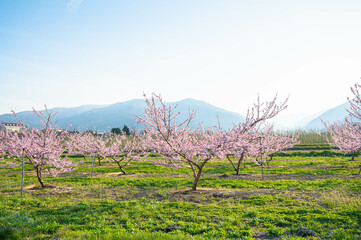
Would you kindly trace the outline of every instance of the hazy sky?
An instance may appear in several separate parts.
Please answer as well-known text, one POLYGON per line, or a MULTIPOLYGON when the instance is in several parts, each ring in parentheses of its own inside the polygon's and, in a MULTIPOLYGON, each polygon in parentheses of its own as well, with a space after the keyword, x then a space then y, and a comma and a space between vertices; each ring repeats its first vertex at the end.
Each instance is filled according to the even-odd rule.
POLYGON ((32 106, 40 110, 45 102, 50 108, 61 106, 69 107, 87 104, 109 104, 142 97, 142 93, 160 92, 166 101, 174 101, 186 98, 195 98, 229 110, 245 114, 246 109, 255 101, 259 92, 262 99, 269 99, 278 92, 280 99, 290 96, 289 107, 284 114, 312 114, 344 103, 351 94, 349 87, 361 79, 361 1, 258 1, 196 0, 168 1, 72 0, 52 1, 46 0, 26 1, 6 0, 0 2, 0 114, 9 113, 12 108, 16 111, 30 110, 32 106))

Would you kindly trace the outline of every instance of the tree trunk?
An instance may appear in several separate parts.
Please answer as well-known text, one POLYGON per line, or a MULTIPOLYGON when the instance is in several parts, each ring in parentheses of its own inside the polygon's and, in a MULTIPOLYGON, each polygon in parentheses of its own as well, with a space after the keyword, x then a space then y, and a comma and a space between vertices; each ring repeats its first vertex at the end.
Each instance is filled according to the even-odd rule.
POLYGON ((238 166, 238 170, 237 168, 232 161, 229 156, 228 154, 227 157, 227 158, 236 172, 236 175, 238 175, 239 169, 239 163, 238 166))
POLYGON ((120 169, 123 174, 126 175, 127 174, 122 168, 122 166, 120 169))
POLYGON ((236 171, 236 175, 239 175, 240 166, 242 162, 244 159, 244 153, 243 151, 240 158, 239 158, 237 167, 236 171))
POLYGON ((122 168, 125 166, 121 166, 120 163, 121 162, 117 162, 117 163, 119 167, 121 172, 125 175, 126 175, 126 173, 122 168))
POLYGON ((199 168, 198 171, 198 172, 194 178, 194 181, 192 187, 192 191, 196 191, 197 186, 200 178, 201 177, 202 169, 203 168, 199 168))
POLYGON ((187 161, 188 163, 191 167, 193 172, 194 180, 191 191, 196 191, 198 183, 200 179, 202 172, 203 169, 206 164, 211 158, 206 158, 199 166, 198 164, 193 162, 189 160, 187 161))
POLYGON ((235 176, 236 175, 239 175, 239 172, 242 161, 243 163, 244 157, 244 152, 243 152, 237 163, 237 166, 234 165, 234 164, 228 155, 227 154, 227 158, 232 165, 232 166, 236 172, 235 176))
POLYGON ((357 152, 353 151, 351 161, 355 161, 354 160, 356 153, 357 152))
POLYGON ((236 175, 239 175, 240 166, 243 160, 243 159, 240 158, 238 161, 237 168, 235 168, 236 172, 236 175))
POLYGON ((37 166, 36 169, 37 176, 38 180, 42 187, 43 189, 45 186, 45 185, 42 180, 41 173, 41 167, 37 166))
POLYGON ((97 156, 98 160, 98 163, 100 167, 101 165, 101 160, 100 156, 97 156))

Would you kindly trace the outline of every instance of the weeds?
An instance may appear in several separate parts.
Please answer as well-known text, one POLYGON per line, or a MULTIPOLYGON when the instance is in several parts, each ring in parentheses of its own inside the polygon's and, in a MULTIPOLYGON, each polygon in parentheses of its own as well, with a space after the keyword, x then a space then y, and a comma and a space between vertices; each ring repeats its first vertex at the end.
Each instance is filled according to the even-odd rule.
MULTIPOLYGON (((279 156, 273 159, 270 169, 265 169, 265 180, 261 181, 259 168, 248 163, 239 176, 234 176, 231 168, 226 161, 216 160, 205 171, 205 176, 200 181, 198 191, 193 192, 188 189, 192 181, 189 169, 181 168, 174 170, 151 165, 147 162, 137 162, 127 167, 136 174, 124 176, 114 176, 108 174, 116 171, 116 166, 105 163, 96 169, 94 178, 90 178, 91 163, 87 162, 74 172, 62 175, 57 178, 45 177, 45 181, 60 187, 58 188, 25 191, 24 196, 20 197, 20 177, 18 168, 0 168, 0 239, 134 239, 256 239, 260 238, 279 239, 305 239, 295 234, 298 228, 312 229, 323 239, 361 239, 361 182, 356 173, 360 158, 353 162, 346 157, 335 156, 327 157, 279 156)), ((35 183, 30 173, 26 173, 25 186, 35 183)), ((81 161, 75 157, 73 161, 81 161)))

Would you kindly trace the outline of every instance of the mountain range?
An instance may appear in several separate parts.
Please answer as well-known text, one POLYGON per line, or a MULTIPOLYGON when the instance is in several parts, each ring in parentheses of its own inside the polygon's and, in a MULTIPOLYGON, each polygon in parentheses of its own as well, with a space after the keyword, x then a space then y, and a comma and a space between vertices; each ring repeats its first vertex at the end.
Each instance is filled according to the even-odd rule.
MULTIPOLYGON (((137 127, 135 115, 139 116, 143 116, 146 105, 144 99, 136 99, 109 105, 87 105, 67 108, 61 107, 48 109, 54 113, 58 113, 54 119, 61 128, 69 128, 69 130, 79 130, 83 131, 88 129, 102 131, 109 131, 113 128, 122 128, 125 124, 129 127, 137 127)), ((193 109, 197 111, 196 116, 196 122, 203 122, 203 127, 207 129, 212 127, 218 125, 218 119, 223 129, 228 129, 233 127, 233 123, 238 123, 246 119, 243 115, 217 107, 203 101, 188 98, 177 102, 166 102, 166 106, 173 106, 178 105, 177 110, 181 113, 179 117, 180 121, 185 120, 189 109, 193 109)), ((307 121, 297 127, 306 130, 320 130, 324 128, 321 119, 329 122, 342 121, 347 114, 347 110, 350 104, 347 102, 322 113, 317 116, 308 116, 307 121)), ((26 124, 35 127, 39 126, 39 120, 32 111, 24 111, 16 114, 19 119, 26 124)), ((4 114, 0 116, 0 122, 18 122, 13 114, 4 114)), ((195 122, 191 127, 196 128, 195 122)))
MULTIPOLYGON (((117 127, 122 128, 125 124, 129 127, 136 127, 136 120, 135 115, 139 116, 143 116, 146 105, 144 99, 135 99, 129 101, 116 103, 109 105, 90 105, 68 108, 57 108, 49 109, 49 111, 56 112, 58 113, 54 119, 61 128, 69 128, 69 130, 79 130, 83 131, 88 129, 102 131, 109 131, 113 128, 117 127)), ((185 120, 189 109, 193 109, 196 110, 196 122, 202 122, 205 129, 218 125, 218 118, 223 129, 233 128, 233 123, 238 123, 244 120, 244 116, 240 114, 225 110, 214 106, 203 101, 192 99, 185 99, 177 102, 166 102, 166 106, 173 106, 177 105, 177 110, 181 113, 179 117, 179 121, 185 120)), ((38 127, 40 122, 36 115, 31 111, 25 111, 23 112, 16 113, 18 119, 19 119, 27 125, 38 127)), ((4 114, 0 116, 0 122, 17 122, 17 120, 13 114, 4 114)), ((197 128, 196 123, 193 123, 192 128, 197 128)))
POLYGON ((342 122, 344 118, 348 115, 347 109, 349 109, 351 105, 347 102, 328 110, 312 120, 307 123, 303 128, 303 129, 308 130, 312 129, 319 130, 323 129, 324 125, 321 120, 328 122, 333 122, 338 121, 342 122))

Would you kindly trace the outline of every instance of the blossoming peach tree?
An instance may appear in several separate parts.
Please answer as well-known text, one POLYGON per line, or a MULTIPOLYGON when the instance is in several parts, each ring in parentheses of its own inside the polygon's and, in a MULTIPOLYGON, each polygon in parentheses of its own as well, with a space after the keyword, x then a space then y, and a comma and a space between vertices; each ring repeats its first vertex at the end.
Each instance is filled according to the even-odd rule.
POLYGON ((1 124, 0 125, 0 160, 2 160, 4 155, 6 154, 5 149, 5 140, 7 137, 7 131, 5 131, 5 128, 4 130, 1 124))
POLYGON ((360 153, 361 149, 361 124, 358 122, 354 122, 347 117, 341 122, 337 121, 332 123, 323 122, 325 126, 330 134, 329 138, 327 139, 330 145, 336 146, 339 149, 335 150, 341 153, 344 154, 352 153, 352 157, 351 160, 353 160, 356 155, 360 153))
POLYGON ((70 154, 78 154, 83 156, 85 161, 88 157, 92 162, 92 171, 91 176, 93 176, 94 172, 94 166, 95 158, 97 157, 99 158, 104 155, 104 151, 106 143, 106 142, 103 136, 98 135, 90 131, 86 131, 88 132, 81 132, 69 134, 66 143, 66 145, 68 149, 70 154))
POLYGON ((255 163, 260 165, 266 162, 266 163, 269 168, 269 162, 272 161, 274 154, 278 152, 281 152, 287 149, 291 148, 296 144, 298 143, 298 138, 299 134, 296 130, 294 133, 290 134, 277 133, 273 131, 273 126, 271 126, 265 131, 260 133, 259 140, 261 144, 262 142, 262 147, 259 148, 259 152, 258 155, 263 155, 264 157, 264 162, 262 162, 261 164, 259 156, 258 159, 257 157, 255 163))
POLYGON ((344 118, 342 122, 338 121, 333 123, 329 123, 323 120, 324 127, 325 126, 330 134, 330 136, 328 140, 330 144, 337 147, 339 152, 344 154, 348 153, 352 153, 352 161, 356 155, 360 153, 361 149, 361 96, 360 92, 361 84, 355 84, 351 89, 352 95, 353 93, 353 98, 347 98, 351 108, 347 110, 349 116, 344 118))
POLYGON ((137 116, 138 122, 144 125, 146 134, 143 135, 143 142, 146 148, 155 153, 160 155, 165 159, 159 159, 153 164, 169 167, 187 166, 192 170, 194 181, 193 180, 192 190, 195 191, 205 165, 221 151, 221 144, 220 139, 214 130, 205 131, 200 124, 196 130, 192 130, 189 125, 195 120, 195 110, 189 110, 187 119, 183 121, 179 122, 178 117, 180 113, 176 112, 177 106, 171 106, 167 107, 163 102, 161 96, 153 93, 150 100, 145 97, 146 105, 145 113, 143 117, 137 116))
POLYGON ((102 152, 102 157, 114 162, 117 164, 122 174, 127 174, 123 168, 129 164, 133 160, 138 160, 141 158, 137 155, 142 148, 138 135, 140 134, 135 132, 128 136, 124 131, 121 135, 117 134, 113 134, 109 136, 102 152))
POLYGON ((204 130, 200 123, 195 131, 190 128, 190 123, 195 122, 196 111, 189 109, 188 116, 185 121, 179 121, 178 117, 180 113, 176 111, 177 106, 166 106, 163 102, 161 96, 153 93, 149 100, 144 94, 146 105, 145 113, 143 117, 137 116, 138 122, 142 124, 146 133, 143 138, 144 145, 149 150, 162 156, 164 158, 158 160, 153 164, 169 167, 187 166, 192 170, 194 182, 193 180, 192 191, 196 190, 204 168, 209 161, 217 157, 224 159, 228 152, 233 149, 236 142, 259 123, 276 115, 282 110, 286 108, 286 101, 280 104, 276 104, 276 98, 270 102, 261 103, 259 99, 257 103, 249 110, 245 121, 235 126, 236 133, 231 137, 224 132, 220 127, 204 130))
POLYGON ((41 129, 37 129, 33 127, 27 129, 23 129, 18 132, 13 132, 5 131, 2 135, 2 140, 3 150, 6 155, 5 157, 7 161, 5 165, 1 166, 12 167, 19 166, 24 160, 24 164, 32 166, 36 173, 37 178, 42 187, 46 186, 43 180, 42 174, 44 173, 56 176, 60 173, 62 173, 71 171, 78 165, 62 155, 66 149, 63 143, 67 134, 67 130, 60 130, 57 125, 53 123, 53 119, 56 114, 54 114, 48 110, 45 105, 45 112, 37 112, 34 108, 33 110, 34 114, 39 118, 41 129))
POLYGON ((234 127, 227 132, 226 135, 227 140, 225 145, 226 159, 230 162, 236 173, 234 174, 239 175, 241 164, 247 158, 252 158, 256 164, 258 162, 258 156, 260 155, 263 162, 262 154, 266 148, 269 148, 269 142, 262 141, 262 138, 271 131, 271 127, 264 127, 265 121, 274 117, 287 108, 287 104, 288 98, 281 102, 277 103, 277 94, 270 102, 262 102, 258 96, 256 103, 248 110, 244 121, 234 125, 234 127))

